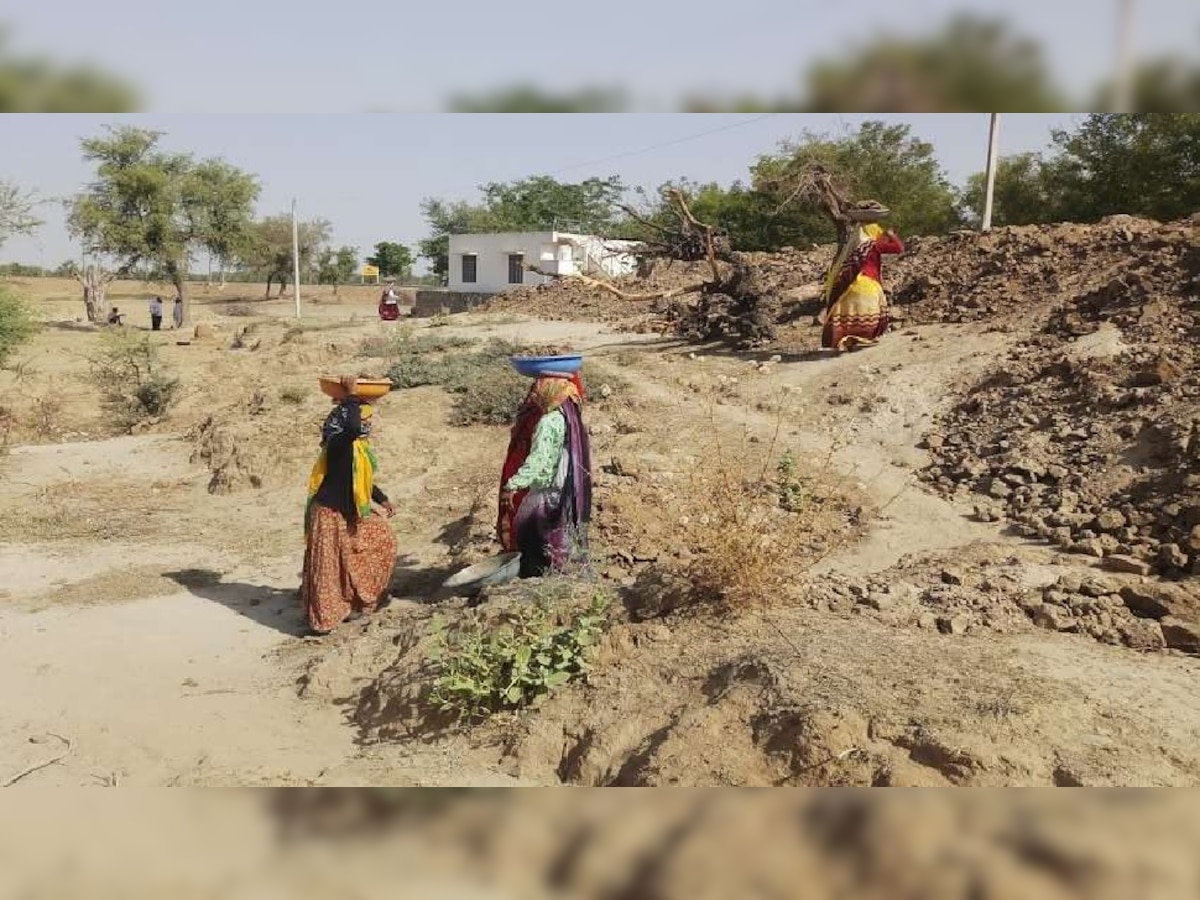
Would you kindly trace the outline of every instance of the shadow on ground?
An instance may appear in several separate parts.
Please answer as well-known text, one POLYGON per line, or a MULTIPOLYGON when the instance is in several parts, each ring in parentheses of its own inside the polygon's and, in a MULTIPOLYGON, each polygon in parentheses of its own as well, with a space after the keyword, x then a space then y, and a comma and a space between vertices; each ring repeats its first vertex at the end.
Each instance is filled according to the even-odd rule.
POLYGON ((223 582, 219 573, 205 569, 187 569, 163 574, 194 595, 220 604, 259 624, 289 636, 301 636, 305 631, 305 625, 295 591, 238 582, 223 582))
POLYGON ((448 596, 442 586, 443 582, 462 568, 462 566, 429 566, 410 556, 401 556, 397 561, 390 588, 392 596, 423 603, 427 603, 448 596))

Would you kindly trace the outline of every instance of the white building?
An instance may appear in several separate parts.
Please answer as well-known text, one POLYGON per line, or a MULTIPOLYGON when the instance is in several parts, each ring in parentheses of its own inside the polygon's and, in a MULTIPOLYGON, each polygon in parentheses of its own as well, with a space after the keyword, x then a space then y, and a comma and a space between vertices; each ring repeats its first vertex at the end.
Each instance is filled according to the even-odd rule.
POLYGON ((589 274, 612 278, 636 272, 637 259, 630 251, 638 246, 638 242, 604 239, 593 236, 551 231, 547 232, 458 234, 449 236, 448 289, 459 292, 498 293, 520 285, 542 284, 553 279, 524 269, 525 264, 533 265, 549 275, 589 274))

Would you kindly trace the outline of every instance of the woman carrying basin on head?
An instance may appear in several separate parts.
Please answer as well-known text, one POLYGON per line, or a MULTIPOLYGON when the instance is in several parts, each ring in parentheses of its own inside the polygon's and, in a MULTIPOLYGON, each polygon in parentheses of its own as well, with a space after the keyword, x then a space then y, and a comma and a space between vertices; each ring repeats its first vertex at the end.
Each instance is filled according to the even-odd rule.
POLYGON ((825 307, 821 346, 839 351, 872 345, 887 331, 889 323, 886 297, 881 282, 882 255, 904 253, 904 244, 892 230, 884 231, 879 223, 890 212, 876 201, 863 201, 846 211, 849 221, 849 237, 831 267, 825 283, 825 307))
MULTIPOLYGON (((521 551, 520 578, 538 577, 566 568, 569 563, 587 564, 587 526, 591 516, 592 490, 589 440, 580 414, 585 392, 578 373, 561 371, 537 374, 526 398, 518 411, 502 473, 498 523, 499 540, 507 552, 521 551)), ((523 367, 515 361, 519 372, 523 367)))
POLYGON ((312 633, 325 635, 342 622, 372 612, 386 595, 395 564, 397 543, 388 523, 375 513, 371 504, 381 506, 390 519, 395 510, 385 494, 375 484, 377 461, 369 440, 374 416, 374 408, 355 394, 359 387, 356 377, 341 378, 341 396, 323 424, 320 453, 310 475, 305 520, 306 549, 300 597, 312 633))

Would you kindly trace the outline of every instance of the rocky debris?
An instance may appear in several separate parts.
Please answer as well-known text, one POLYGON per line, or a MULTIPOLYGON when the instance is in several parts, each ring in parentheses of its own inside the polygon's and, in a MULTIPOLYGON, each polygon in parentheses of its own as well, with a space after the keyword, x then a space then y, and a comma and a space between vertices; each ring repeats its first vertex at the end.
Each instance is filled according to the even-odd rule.
POLYGON ((1166 647, 1177 649, 1192 654, 1200 654, 1200 624, 1184 621, 1168 615, 1159 624, 1166 647))
POLYGON ((1056 580, 1042 588, 1032 587, 1020 577, 1021 563, 1016 560, 986 563, 969 562, 948 567, 931 560, 905 561, 891 570, 864 579, 841 575, 827 576, 806 586, 800 593, 809 607, 846 616, 862 615, 894 627, 912 627, 953 637, 986 633, 1017 633, 1037 629, 1083 636, 1113 646, 1124 646, 1141 651, 1158 651, 1171 647, 1191 652, 1193 638, 1200 636, 1200 597, 1179 585, 1155 582, 1128 583, 1128 579, 1095 571, 1063 572, 1056 580))
POLYGON ((1200 573, 1200 352, 1200 251, 1177 244, 1175 231, 1163 231, 1154 257, 1137 259, 1106 288, 1078 295, 1048 310, 1039 331, 1016 345, 1005 360, 944 414, 925 441, 933 461, 922 477, 942 493, 978 495, 976 517, 984 521, 1008 520, 1025 536, 1039 537, 1079 554, 1108 560, 1112 570, 1177 578, 1200 573), (1081 336, 1096 333, 1104 326, 1115 336, 1105 353, 1082 353, 1074 345, 1081 336))

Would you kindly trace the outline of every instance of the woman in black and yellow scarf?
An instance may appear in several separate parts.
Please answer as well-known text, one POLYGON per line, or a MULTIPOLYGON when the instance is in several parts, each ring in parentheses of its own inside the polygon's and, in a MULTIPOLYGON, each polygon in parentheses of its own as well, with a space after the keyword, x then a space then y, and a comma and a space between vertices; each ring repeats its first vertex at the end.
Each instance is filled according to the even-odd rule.
POLYGON ((369 440, 374 409, 354 395, 358 380, 349 377, 341 379, 346 399, 339 401, 323 425, 321 450, 310 476, 305 522, 306 551, 300 596, 312 634, 325 635, 342 622, 372 612, 386 595, 394 568, 397 545, 388 523, 373 511, 373 503, 381 507, 390 519, 395 510, 385 494, 373 483, 378 464, 369 440))

